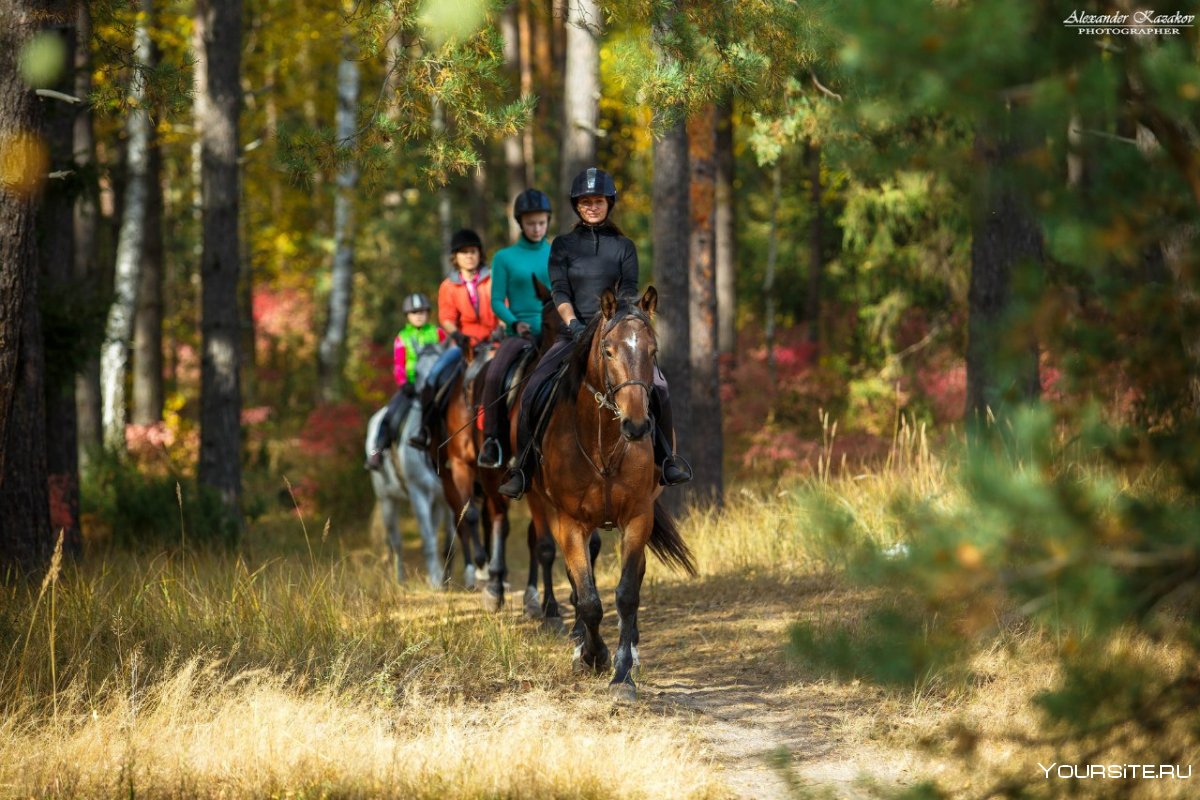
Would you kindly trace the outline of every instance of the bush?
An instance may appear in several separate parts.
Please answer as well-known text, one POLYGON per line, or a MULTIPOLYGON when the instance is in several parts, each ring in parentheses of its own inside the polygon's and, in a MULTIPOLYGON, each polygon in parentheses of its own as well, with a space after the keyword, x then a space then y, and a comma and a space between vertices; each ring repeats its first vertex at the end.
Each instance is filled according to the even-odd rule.
POLYGON ((229 546, 237 541, 237 523, 229 517, 217 493, 199 486, 194 480, 171 473, 156 473, 143 470, 110 454, 96 456, 83 478, 81 492, 81 504, 88 538, 92 540, 109 540, 117 546, 131 547, 172 543, 229 546))

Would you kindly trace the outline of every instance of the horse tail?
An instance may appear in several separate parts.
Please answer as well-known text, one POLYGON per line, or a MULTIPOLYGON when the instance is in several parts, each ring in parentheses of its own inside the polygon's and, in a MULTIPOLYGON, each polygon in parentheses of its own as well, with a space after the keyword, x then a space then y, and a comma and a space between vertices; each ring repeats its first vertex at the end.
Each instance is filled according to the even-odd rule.
POLYGON ((665 564, 677 569, 681 569, 694 577, 697 573, 692 552, 683 539, 672 516, 659 499, 654 502, 653 526, 648 544, 652 552, 665 564))

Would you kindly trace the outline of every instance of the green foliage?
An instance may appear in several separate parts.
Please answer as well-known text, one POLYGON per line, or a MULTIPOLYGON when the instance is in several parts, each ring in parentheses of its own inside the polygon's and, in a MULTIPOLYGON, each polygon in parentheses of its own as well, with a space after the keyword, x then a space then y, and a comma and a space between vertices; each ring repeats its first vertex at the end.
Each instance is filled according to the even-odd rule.
POLYGON ((811 665, 892 685, 918 687, 932 675, 955 684, 970 678, 972 657, 995 646, 1007 619, 1026 618, 1058 640, 1058 681, 1032 697, 1053 740, 1112 759, 1136 746, 1140 757, 1166 758, 1167 747, 1190 747, 1200 742, 1172 722, 1200 704, 1200 635, 1195 603, 1200 584, 1200 507, 1194 489, 1198 475, 1191 461, 1151 473, 1148 479, 1130 482, 1127 471, 1112 468, 1113 458, 1138 438, 1132 429, 1107 424, 1096 411, 1083 415, 1071 438, 1047 409, 1018 414, 1005 435, 981 441, 964 453, 960 480, 964 501, 948 505, 939 497, 899 500, 893 510, 910 536, 906 552, 881 551, 865 543, 852 516, 827 516, 830 534, 850 550, 850 574, 867 586, 900 587, 898 607, 885 606, 861 626, 825 631, 802 626, 793 630, 792 650, 811 665), (1187 654, 1175 660, 1138 652, 1139 642, 1169 643, 1187 654))
POLYGON ((188 479, 173 475, 156 475, 124 463, 111 455, 99 454, 94 456, 84 477, 81 492, 82 513, 104 523, 111 532, 112 542, 118 546, 138 549, 171 546, 227 547, 236 543, 238 534, 237 522, 230 519, 219 496, 188 479))

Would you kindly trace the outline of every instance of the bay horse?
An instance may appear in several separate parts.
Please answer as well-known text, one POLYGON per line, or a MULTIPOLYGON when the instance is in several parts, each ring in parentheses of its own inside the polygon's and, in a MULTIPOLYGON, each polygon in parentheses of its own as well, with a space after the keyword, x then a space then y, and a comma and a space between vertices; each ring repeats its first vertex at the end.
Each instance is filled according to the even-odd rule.
POLYGON ((448 403, 444 416, 439 420, 444 426, 446 435, 444 441, 441 431, 434 430, 427 453, 441 481, 446 501, 452 511, 454 527, 458 536, 466 566, 464 584, 467 589, 476 589, 476 571, 487 562, 487 553, 481 545, 478 530, 480 520, 479 507, 473 502, 475 494, 477 449, 473 433, 475 412, 466 395, 466 372, 475 357, 473 349, 468 346, 464 351, 462 365, 456 371, 447 387, 448 403))
POLYGON ((638 695, 632 673, 638 663, 638 610, 646 563, 646 546, 664 563, 695 575, 694 559, 669 513, 657 500, 662 491, 653 454, 651 404, 657 342, 652 322, 658 294, 651 285, 635 304, 619 304, 612 290, 602 292, 599 311, 591 320, 574 350, 541 444, 542 456, 529 492, 542 507, 554 539, 561 550, 571 585, 576 620, 572 632, 575 668, 603 672, 610 666, 609 651, 599 632, 603 609, 593 574, 597 549, 588 545, 595 528, 621 529, 621 574, 616 591, 619 638, 609 690, 616 701, 634 701, 638 695))
MULTIPOLYGON (((556 553, 554 541, 548 529, 543 509, 537 498, 529 495, 527 500, 532 518, 527 532, 529 551, 529 572, 524 597, 525 612, 528 616, 543 619, 546 627, 556 631, 564 630, 560 610, 553 591, 552 568, 556 553), (538 584, 539 565, 543 576, 544 597, 539 597, 538 584)), ((479 480, 485 500, 485 510, 491 529, 491 554, 488 583, 484 586, 483 601, 487 610, 498 611, 505 603, 504 581, 507 575, 506 541, 509 533, 508 514, 510 499, 499 493, 498 488, 503 481, 505 468, 479 468, 479 480)), ((526 377, 531 373, 537 359, 541 358, 557 338, 562 328, 562 321, 553 303, 550 290, 534 277, 533 282, 536 295, 542 303, 542 330, 535 360, 528 364, 525 373, 526 377)), ((504 456, 509 456, 517 450, 517 410, 523 400, 525 386, 523 382, 511 390, 507 404, 509 417, 508 434, 504 456)), ((476 447, 482 447, 483 431, 475 429, 476 447)), ((481 393, 477 393, 477 402, 482 402, 481 393)), ((482 374, 476 383, 482 384, 482 374)))

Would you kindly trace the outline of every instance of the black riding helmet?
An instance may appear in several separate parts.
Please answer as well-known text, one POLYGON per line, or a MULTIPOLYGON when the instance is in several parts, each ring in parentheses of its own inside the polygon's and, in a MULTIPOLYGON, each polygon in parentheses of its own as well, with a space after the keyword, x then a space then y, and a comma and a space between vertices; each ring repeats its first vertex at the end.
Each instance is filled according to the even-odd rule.
POLYGON ((464 248, 473 246, 479 249, 481 256, 481 262, 484 254, 484 250, 482 242, 478 234, 473 230, 464 228, 457 231, 452 235, 450 246, 450 251, 451 255, 464 248))
POLYGON ((611 176, 603 170, 594 167, 590 167, 576 175, 572 182, 570 196, 573 208, 577 209, 577 200, 581 197, 591 195, 599 195, 604 197, 608 203, 609 213, 615 204, 617 195, 615 184, 611 176))
POLYGON ((535 189, 527 189, 518 195, 514 203, 513 217, 519 224, 522 214, 537 212, 552 213, 550 199, 545 193, 535 189))
POLYGON ((432 311, 432 305, 430 299, 423 293, 418 292, 407 295, 402 303, 402 313, 408 314, 423 311, 432 311))

